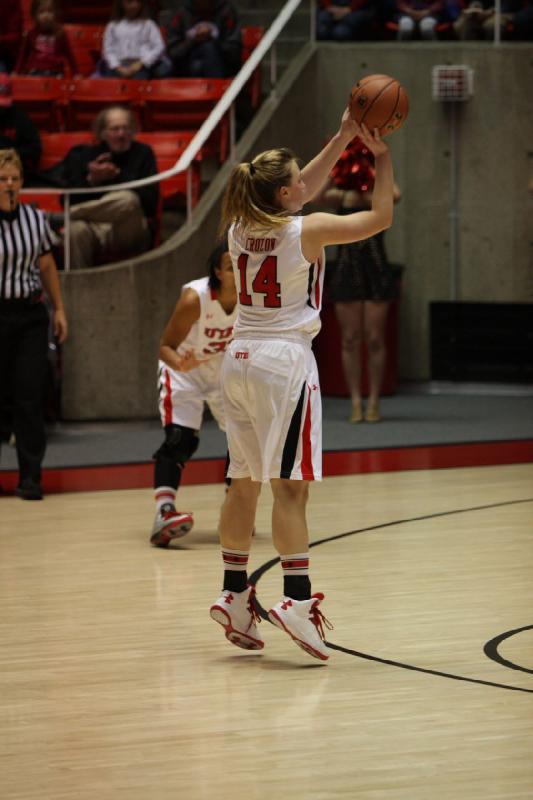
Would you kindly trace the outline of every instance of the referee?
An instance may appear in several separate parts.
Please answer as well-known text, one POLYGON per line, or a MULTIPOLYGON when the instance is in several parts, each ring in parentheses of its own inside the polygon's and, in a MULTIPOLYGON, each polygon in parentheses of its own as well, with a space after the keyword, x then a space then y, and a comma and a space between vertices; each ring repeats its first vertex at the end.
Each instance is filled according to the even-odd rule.
POLYGON ((41 467, 46 447, 44 416, 44 390, 47 367, 48 329, 49 322, 47 310, 43 300, 43 287, 51 301, 53 309, 53 331, 61 344, 67 337, 67 324, 56 266, 51 251, 51 233, 43 212, 30 206, 18 204, 23 177, 21 161, 15 149, 0 150, 0 432, 12 431, 15 435, 19 470, 19 482, 15 494, 26 500, 42 500, 41 467))

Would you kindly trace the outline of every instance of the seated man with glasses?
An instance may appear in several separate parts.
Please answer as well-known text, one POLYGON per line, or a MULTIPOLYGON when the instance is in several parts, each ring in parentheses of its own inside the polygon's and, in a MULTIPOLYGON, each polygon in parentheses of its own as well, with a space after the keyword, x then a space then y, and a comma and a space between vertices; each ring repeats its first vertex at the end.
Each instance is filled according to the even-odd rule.
MULTIPOLYGON (((159 196, 158 182, 138 188, 99 193, 76 193, 71 196, 71 265, 73 269, 87 268, 114 260, 139 254, 149 249, 152 241, 150 222, 156 215, 159 196)), ((155 155, 149 146, 135 140, 136 129, 135 120, 130 110, 120 106, 110 106, 101 111, 96 118, 93 127, 97 143, 90 145, 75 145, 58 167, 58 178, 61 185, 69 188, 109 186, 141 179, 157 173, 155 155)), ((51 224, 56 229, 63 226, 63 215, 52 215, 51 224)))

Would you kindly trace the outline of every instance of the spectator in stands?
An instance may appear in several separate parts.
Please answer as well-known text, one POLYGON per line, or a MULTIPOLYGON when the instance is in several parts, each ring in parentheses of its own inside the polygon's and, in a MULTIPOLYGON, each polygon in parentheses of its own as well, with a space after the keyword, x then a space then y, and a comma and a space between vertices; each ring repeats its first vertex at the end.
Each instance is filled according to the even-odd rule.
MULTIPOLYGON (((159 185, 154 183, 140 188, 102 193, 80 193, 72 196, 71 221, 71 259, 73 268, 85 268, 94 266, 106 259, 135 255, 147 250, 151 244, 150 222, 156 217, 159 195, 159 185)), ((148 145, 135 141, 136 125, 131 110, 118 106, 111 106, 99 112, 94 124, 96 145, 79 145, 72 147, 59 167, 61 185, 71 188, 105 186, 136 180, 157 174, 154 152, 148 145)), ((52 226, 58 230, 64 221, 60 215, 51 215, 52 226)))
POLYGON ((323 40, 347 41, 365 39, 370 25, 376 14, 376 6, 372 0, 319 0, 317 10, 317 39, 323 40))
POLYGON ((42 149, 39 132, 25 111, 13 102, 11 81, 8 75, 0 73, 0 149, 15 149, 21 159, 26 177, 26 185, 38 167, 42 149))
POLYGON ((513 15, 511 37, 516 40, 533 40, 533 0, 525 0, 522 5, 522 7, 513 15))
POLYGON ((405 40, 411 39, 418 33, 423 40, 437 39, 436 26, 446 12, 444 0, 396 0, 395 18, 398 24, 398 40, 405 40))
POLYGON ((2 24, 0 32, 0 73, 7 73, 11 71, 15 63, 21 40, 23 24, 22 15, 21 4, 20 0, 11 0, 6 6, 2 8, 2 24))
POLYGON ((183 0, 180 8, 171 22, 168 37, 167 51, 173 63, 174 73, 179 77, 223 78, 235 75, 239 71, 241 60, 241 33, 236 12, 232 5, 224 0, 183 0))
POLYGON ((75 61, 66 34, 57 17, 57 8, 54 0, 32 0, 31 13, 34 25, 25 36, 15 68, 15 72, 21 74, 48 76, 74 75, 77 71, 75 61))
POLYGON ((457 37, 462 40, 471 39, 484 39, 483 24, 489 16, 494 13, 494 8, 492 0, 471 0, 473 1, 465 4, 454 23, 454 30, 457 37))
POLYGON ((165 53, 165 45, 159 27, 150 17, 150 11, 147 0, 115 0, 111 20, 105 28, 103 43, 102 59, 98 67, 98 74, 103 77, 114 77, 143 80, 154 78, 165 78, 171 74, 171 64, 165 53))
MULTIPOLYGON (((496 19, 493 0, 472 0, 461 12, 454 24, 456 35, 461 39, 494 39, 496 19)), ((504 36, 507 28, 522 6, 522 0, 502 0, 501 7, 501 32, 504 36)))

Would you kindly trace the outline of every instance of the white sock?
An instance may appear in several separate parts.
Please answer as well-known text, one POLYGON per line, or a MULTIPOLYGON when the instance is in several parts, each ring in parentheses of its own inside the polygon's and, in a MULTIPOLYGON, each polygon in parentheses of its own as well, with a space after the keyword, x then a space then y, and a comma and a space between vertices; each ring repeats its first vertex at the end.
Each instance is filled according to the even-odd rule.
POLYGON ((162 487, 157 487, 154 491, 156 506, 158 512, 160 511, 163 505, 169 504, 173 506, 175 502, 176 490, 172 487, 164 486, 160 486, 162 487))

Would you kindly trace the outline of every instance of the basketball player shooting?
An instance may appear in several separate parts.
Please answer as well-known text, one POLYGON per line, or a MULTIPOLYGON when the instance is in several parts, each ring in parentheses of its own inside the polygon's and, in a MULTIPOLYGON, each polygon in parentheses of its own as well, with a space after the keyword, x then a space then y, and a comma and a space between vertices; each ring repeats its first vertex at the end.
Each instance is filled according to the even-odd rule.
POLYGON ((269 481, 273 495, 272 536, 283 569, 283 597, 269 612, 269 619, 308 654, 324 662, 329 657, 324 635, 325 619, 319 607, 325 596, 312 592, 309 571, 309 541, 306 517, 309 482, 321 479, 321 406, 318 371, 310 343, 319 330, 324 271, 324 246, 362 240, 390 227, 393 215, 393 172, 389 151, 377 128, 372 132, 356 122, 346 108, 338 131, 315 158, 301 170, 295 154, 287 148, 271 149, 234 168, 223 200, 221 230, 228 231, 228 243, 237 285, 238 311, 233 341, 227 348, 221 374, 229 452, 228 475, 232 482, 221 511, 220 534, 224 572, 222 594, 210 609, 210 616, 223 627, 227 640, 238 647, 258 651, 265 646, 257 625, 259 619, 254 602, 254 588, 247 582, 247 568, 260 484, 269 481), (376 176, 370 209, 343 216, 321 212, 301 217, 301 208, 321 191, 335 162, 356 135, 375 156, 376 176))

